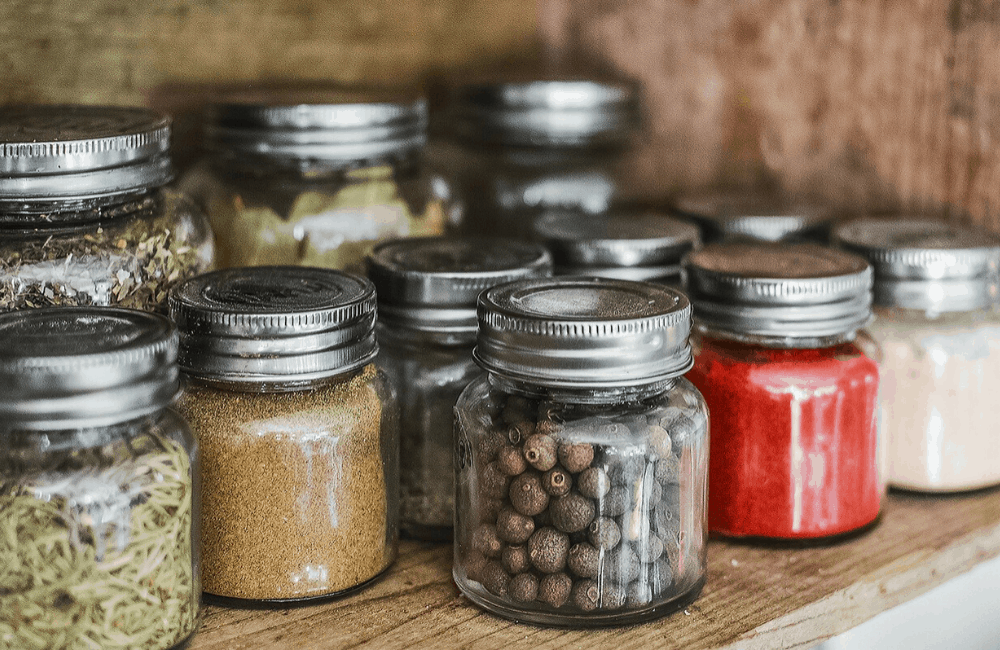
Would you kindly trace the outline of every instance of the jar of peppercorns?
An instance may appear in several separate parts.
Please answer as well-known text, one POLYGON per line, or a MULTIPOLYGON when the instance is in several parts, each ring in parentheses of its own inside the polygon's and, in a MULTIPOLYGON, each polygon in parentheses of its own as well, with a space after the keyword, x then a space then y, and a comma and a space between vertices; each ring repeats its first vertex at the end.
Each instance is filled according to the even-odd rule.
POLYGON ((708 412, 701 394, 682 376, 691 366, 690 332, 691 308, 685 294, 662 285, 614 279, 568 278, 522 280, 488 289, 479 296, 479 332, 474 358, 488 372, 465 388, 456 405, 456 499, 454 579, 467 598, 495 614, 538 624, 565 626, 619 625, 647 620, 681 607, 697 596, 705 580, 706 498, 708 451, 708 412))

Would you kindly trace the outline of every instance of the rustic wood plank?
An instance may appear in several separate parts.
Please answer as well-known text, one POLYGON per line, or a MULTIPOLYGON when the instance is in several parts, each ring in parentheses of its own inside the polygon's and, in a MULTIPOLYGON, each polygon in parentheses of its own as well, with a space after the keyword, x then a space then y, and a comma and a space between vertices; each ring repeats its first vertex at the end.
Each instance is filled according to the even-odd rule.
POLYGON ((451 547, 403 541, 399 560, 383 579, 356 595, 317 605, 279 610, 241 610, 207 605, 202 629, 191 644, 191 650, 317 648, 465 647, 486 650, 502 650, 516 644, 521 648, 557 649, 571 647, 585 649, 648 644, 671 648, 805 648, 858 624, 1000 554, 1000 489, 966 495, 933 498, 903 493, 891 493, 879 524, 861 535, 826 546, 777 545, 765 546, 713 539, 709 546, 709 577, 702 596, 683 611, 648 624, 602 630, 559 630, 519 624, 484 613, 461 596, 451 580, 451 547))

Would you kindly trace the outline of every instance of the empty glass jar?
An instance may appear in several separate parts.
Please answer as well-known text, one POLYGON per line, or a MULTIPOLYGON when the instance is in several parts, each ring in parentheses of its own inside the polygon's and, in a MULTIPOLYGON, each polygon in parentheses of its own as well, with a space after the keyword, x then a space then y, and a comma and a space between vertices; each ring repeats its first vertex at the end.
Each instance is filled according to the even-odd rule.
POLYGON ((215 248, 206 218, 191 202, 164 186, 173 178, 169 154, 170 121, 164 116, 143 108, 87 106, 13 106, 0 108, 0 283, 0 310, 79 305, 118 306, 165 313, 168 290, 183 280, 212 267, 215 248))
POLYGON ((487 610, 520 621, 572 627, 627 624, 654 618, 690 602, 699 592, 705 577, 705 507, 708 454, 708 412, 700 393, 681 375, 690 368, 690 305, 682 293, 659 285, 618 280, 564 278, 508 283, 485 291, 479 298, 479 336, 474 358, 488 373, 467 386, 456 406, 456 501, 454 577, 463 594, 487 610))

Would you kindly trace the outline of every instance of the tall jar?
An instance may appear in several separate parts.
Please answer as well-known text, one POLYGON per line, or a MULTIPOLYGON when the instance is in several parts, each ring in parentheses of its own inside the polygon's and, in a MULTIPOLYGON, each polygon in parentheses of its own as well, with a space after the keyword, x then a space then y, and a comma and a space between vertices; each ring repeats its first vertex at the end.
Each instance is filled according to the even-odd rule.
POLYGON ((170 298, 171 314, 180 329, 180 364, 185 382, 178 408, 188 419, 202 446, 204 474, 202 539, 204 591, 222 599, 277 603, 342 595, 372 581, 386 570, 396 556, 398 532, 398 419, 395 399, 384 375, 372 364, 377 352, 374 330, 376 292, 369 281, 332 270, 301 267, 257 267, 219 271, 199 276, 178 287, 170 298))
POLYGON ((213 238, 205 217, 189 200, 164 186, 173 178, 169 154, 170 123, 167 117, 143 108, 87 106, 0 106, 0 311, 40 307, 87 305, 126 307, 165 313, 167 295, 172 286, 211 267, 214 256, 213 238))
POLYGON ((442 180, 429 174, 421 158, 426 135, 427 110, 424 98, 401 94, 276 87, 222 97, 207 110, 205 132, 206 157, 184 176, 182 185, 207 212, 216 235, 220 266, 298 265, 362 271, 364 257, 376 242, 401 237, 439 235, 445 230, 448 191, 442 180))
POLYGON ((553 257, 556 275, 578 275, 658 282, 677 288, 682 286, 682 257, 700 244, 699 232, 696 226, 649 209, 618 206, 596 216, 566 211, 552 211, 542 214, 533 225, 534 237, 549 249, 553 257))
POLYGON ((882 425, 888 455, 888 480, 893 486, 922 491, 955 491, 982 488, 1000 483, 1000 444, 995 417, 987 405, 1000 393, 1000 312, 998 308, 998 268, 1000 264, 1000 237, 988 232, 927 219, 909 217, 905 219, 870 218, 853 221, 838 228, 834 234, 839 244, 866 257, 874 267, 875 320, 870 331, 883 350, 882 425))
POLYGON ((0 313, 0 532, 0 647, 32 650, 100 647, 105 650, 163 650, 181 646, 198 627, 201 590, 199 579, 199 451, 194 437, 181 417, 169 408, 178 388, 176 331, 164 316, 120 308, 68 307, 0 313))
POLYGON ((457 469, 454 577, 461 591, 477 605, 508 618, 546 625, 574 627, 628 624, 652 619, 682 606, 696 598, 705 580, 705 509, 708 454, 708 411, 700 394, 682 375, 692 365, 688 339, 691 309, 683 293, 659 285, 618 280, 565 278, 508 283, 483 292, 479 300, 479 336, 474 358, 488 373, 467 386, 456 405, 457 469))
POLYGON ((593 214, 604 210, 621 195, 621 163, 638 130, 639 116, 637 87, 625 82, 585 79, 537 80, 473 83, 455 88, 445 111, 447 122, 440 147, 440 163, 454 190, 458 231, 462 233, 527 239, 531 237, 531 223, 542 209, 571 209, 593 214))
POLYGON ((831 207, 812 200, 761 191, 720 190, 685 194, 676 198, 673 207, 678 216, 699 226, 702 240, 707 243, 747 240, 776 242, 781 241, 827 243, 837 215, 831 207))
POLYGON ((825 539, 860 529, 877 520, 885 487, 880 460, 877 424, 880 351, 863 328, 871 318, 871 267, 859 256, 813 244, 734 243, 709 245, 687 258, 688 288, 695 313, 694 366, 687 378, 704 394, 713 419, 709 482, 708 524, 711 531, 731 536, 788 539, 825 539))
POLYGON ((376 330, 381 347, 378 363, 387 374, 399 398, 401 417, 401 528, 411 536, 424 539, 451 539, 454 516, 453 410, 459 394, 481 371, 471 357, 477 334, 476 299, 482 290, 507 281, 551 275, 551 257, 541 246, 519 241, 470 238, 427 238, 399 240, 378 245, 368 260, 368 274, 378 291, 379 317, 376 330))

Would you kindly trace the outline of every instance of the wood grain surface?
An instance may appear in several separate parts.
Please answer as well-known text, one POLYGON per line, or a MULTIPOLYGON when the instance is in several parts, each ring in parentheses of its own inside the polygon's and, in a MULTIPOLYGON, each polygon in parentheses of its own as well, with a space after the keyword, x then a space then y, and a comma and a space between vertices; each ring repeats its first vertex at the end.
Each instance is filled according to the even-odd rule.
POLYGON ((451 545, 403 542, 399 559, 384 578, 355 595, 317 605, 275 610, 248 610, 206 606, 202 628, 191 644, 191 650, 326 648, 469 648, 482 649, 650 647, 675 648, 805 648, 854 626, 1000 554, 1000 489, 963 496, 929 497, 899 493, 890 494, 879 524, 860 535, 828 546, 764 546, 715 540, 710 541, 708 580, 701 597, 684 610, 645 625, 585 631, 542 628, 520 624, 485 613, 460 595, 451 578, 451 545))

